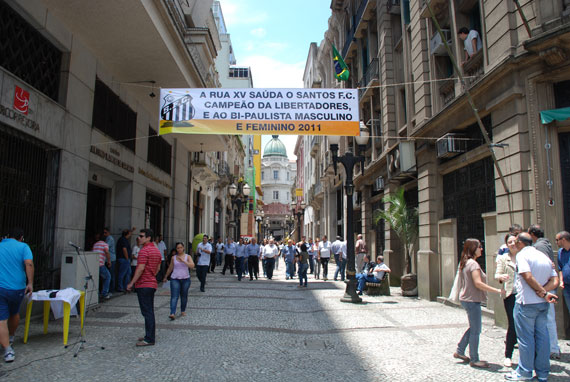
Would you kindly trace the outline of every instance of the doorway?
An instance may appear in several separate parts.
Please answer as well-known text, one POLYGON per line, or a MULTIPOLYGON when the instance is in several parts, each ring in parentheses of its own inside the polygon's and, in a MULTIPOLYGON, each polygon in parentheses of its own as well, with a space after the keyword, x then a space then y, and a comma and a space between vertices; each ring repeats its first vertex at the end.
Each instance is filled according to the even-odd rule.
POLYGON ((98 186, 90 183, 88 185, 87 201, 86 222, 85 227, 84 248, 91 249, 95 241, 94 238, 95 233, 101 233, 106 224, 105 225, 106 219, 105 221, 107 206, 107 189, 98 186))

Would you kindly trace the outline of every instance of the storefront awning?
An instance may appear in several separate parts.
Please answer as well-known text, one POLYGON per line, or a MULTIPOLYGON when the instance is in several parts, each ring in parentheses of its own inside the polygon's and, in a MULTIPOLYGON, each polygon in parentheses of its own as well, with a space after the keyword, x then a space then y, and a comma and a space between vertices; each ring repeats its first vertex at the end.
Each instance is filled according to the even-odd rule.
POLYGON ((541 122, 543 124, 548 124, 554 121, 564 121, 570 118, 570 107, 565 107, 567 108, 562 108, 549 110, 545 110, 540 112, 541 122))

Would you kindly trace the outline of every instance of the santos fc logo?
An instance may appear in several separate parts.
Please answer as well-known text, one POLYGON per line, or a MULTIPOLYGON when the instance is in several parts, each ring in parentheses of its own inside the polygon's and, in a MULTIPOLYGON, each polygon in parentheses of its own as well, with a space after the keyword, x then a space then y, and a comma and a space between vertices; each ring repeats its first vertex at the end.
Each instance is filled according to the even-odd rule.
POLYGON ((174 94, 168 94, 163 98, 164 103, 161 109, 161 119, 164 120, 176 122, 183 121, 187 121, 191 120, 194 116, 195 111, 191 103, 192 99, 191 95, 186 94, 179 98, 175 98, 174 94))

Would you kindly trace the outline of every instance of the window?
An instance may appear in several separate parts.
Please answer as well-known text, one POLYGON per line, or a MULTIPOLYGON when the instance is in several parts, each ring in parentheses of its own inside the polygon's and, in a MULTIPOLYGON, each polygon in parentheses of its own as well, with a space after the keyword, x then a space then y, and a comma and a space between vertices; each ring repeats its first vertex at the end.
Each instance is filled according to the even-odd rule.
POLYGON ((248 78, 249 76, 249 68, 230 68, 229 71, 229 77, 232 78, 248 78))
POLYGON ((274 170, 273 173, 273 178, 274 180, 278 180, 279 178, 279 172, 278 170, 274 170))
POLYGON ((60 76, 62 58, 62 53, 48 40, 3 1, 0 1, 0 66, 4 68, 57 102, 59 94, 60 76))
POLYGON ((261 174, 261 180, 264 180, 264 171, 262 171, 261 174))
POLYGON ((137 114, 125 103, 108 87, 100 80, 96 79, 92 122, 94 127, 116 140, 122 145, 135 152, 136 124, 137 114))
POLYGON ((149 131, 147 161, 160 169, 170 175, 171 173, 171 161, 172 147, 164 138, 157 135, 156 131, 149 126, 149 131))
POLYGON ((279 191, 273 191, 273 200, 279 200, 279 191))
POLYGON ((286 174, 287 175, 286 178, 288 182, 290 179, 290 174, 288 171, 286 174))

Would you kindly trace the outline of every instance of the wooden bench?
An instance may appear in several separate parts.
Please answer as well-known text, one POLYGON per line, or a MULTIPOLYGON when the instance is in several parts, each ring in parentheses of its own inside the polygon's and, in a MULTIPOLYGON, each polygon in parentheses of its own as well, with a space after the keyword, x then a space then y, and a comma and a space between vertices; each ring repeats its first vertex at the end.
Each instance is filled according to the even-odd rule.
POLYGON ((389 277, 389 273, 385 273, 380 283, 378 283, 366 282, 367 294, 368 295, 372 296, 376 296, 381 295, 390 296, 389 277))

